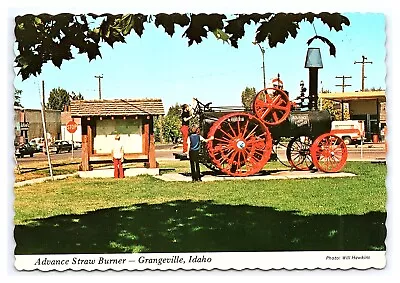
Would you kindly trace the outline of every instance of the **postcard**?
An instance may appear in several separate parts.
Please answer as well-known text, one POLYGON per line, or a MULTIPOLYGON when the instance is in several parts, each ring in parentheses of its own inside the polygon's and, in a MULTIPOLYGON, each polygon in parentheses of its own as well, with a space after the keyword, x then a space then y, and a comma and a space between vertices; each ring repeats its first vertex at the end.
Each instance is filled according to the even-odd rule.
POLYGON ((21 13, 14 17, 14 164, 14 211, 15 269, 19 271, 114 270, 295 270, 326 269, 330 270, 369 269, 383 270, 386 266, 387 211, 386 162, 388 129, 386 105, 386 19, 384 13, 329 12, 167 13, 153 13, 21 13))

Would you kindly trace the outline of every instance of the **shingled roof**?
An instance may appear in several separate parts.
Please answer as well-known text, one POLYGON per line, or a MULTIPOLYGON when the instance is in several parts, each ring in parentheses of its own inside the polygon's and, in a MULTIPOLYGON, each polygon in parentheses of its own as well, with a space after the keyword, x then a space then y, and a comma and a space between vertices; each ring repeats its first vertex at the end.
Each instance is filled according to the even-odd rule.
POLYGON ((164 115, 164 109, 163 104, 161 99, 116 99, 112 100, 75 100, 71 101, 71 117, 96 116, 122 116, 145 115, 164 115))

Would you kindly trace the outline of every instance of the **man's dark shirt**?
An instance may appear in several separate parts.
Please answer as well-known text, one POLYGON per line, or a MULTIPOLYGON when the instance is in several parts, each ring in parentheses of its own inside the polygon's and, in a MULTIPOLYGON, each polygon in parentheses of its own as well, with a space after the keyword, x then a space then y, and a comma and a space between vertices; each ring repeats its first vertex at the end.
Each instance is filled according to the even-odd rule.
POLYGON ((189 111, 183 111, 181 118, 182 118, 182 125, 185 125, 189 126, 189 119, 187 119, 187 121, 184 120, 184 118, 189 118, 190 116, 190 115, 189 111))

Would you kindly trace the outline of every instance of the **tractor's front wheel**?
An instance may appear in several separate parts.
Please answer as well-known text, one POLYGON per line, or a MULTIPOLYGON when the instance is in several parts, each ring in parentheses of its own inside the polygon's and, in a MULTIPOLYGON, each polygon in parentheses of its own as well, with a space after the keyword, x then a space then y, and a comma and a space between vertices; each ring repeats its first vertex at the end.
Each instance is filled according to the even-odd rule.
POLYGON ((331 173, 335 172, 339 172, 345 165, 347 160, 348 153, 346 145, 344 141, 339 137, 330 133, 326 133, 316 138, 311 147, 311 156, 314 164, 320 171, 331 173))

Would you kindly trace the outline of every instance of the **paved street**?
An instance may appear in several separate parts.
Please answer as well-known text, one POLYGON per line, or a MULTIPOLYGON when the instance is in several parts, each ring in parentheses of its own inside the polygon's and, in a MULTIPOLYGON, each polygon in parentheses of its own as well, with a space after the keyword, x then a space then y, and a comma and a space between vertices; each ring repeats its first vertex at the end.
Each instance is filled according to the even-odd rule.
MULTIPOLYGON (((365 160, 384 159, 385 157, 384 144, 365 144, 361 149, 361 146, 355 147, 354 145, 348 146, 348 160, 365 160)), ((160 160, 165 159, 174 159, 173 153, 182 153, 182 146, 164 145, 156 145, 156 158, 160 160)), ((72 157, 72 152, 68 153, 63 153, 57 154, 53 153, 49 155, 52 161, 66 159, 74 157, 74 160, 78 161, 81 157, 81 149, 74 150, 72 157)), ((16 158, 20 164, 25 164, 37 161, 47 161, 47 156, 43 153, 35 153, 33 157, 16 158)), ((285 153, 286 148, 280 147, 278 150, 278 154, 281 159, 285 161, 286 160, 285 153)))
MULTIPOLYGON (((348 146, 348 159, 346 159, 350 161, 359 160, 366 160, 385 159, 385 153, 384 144, 366 144, 362 146, 364 147, 358 146, 356 147, 353 145, 348 146)), ((173 153, 182 153, 182 147, 178 147, 174 148, 170 145, 164 145, 156 148, 156 158, 163 159, 174 158, 173 153)), ((278 155, 280 159, 286 161, 286 147, 278 147, 278 155)))
MULTIPOLYGON (((77 150, 74 150, 73 154, 72 156, 72 152, 68 153, 59 153, 61 154, 52 153, 51 152, 50 157, 52 161, 56 160, 60 160, 74 157, 74 160, 79 160, 81 157, 81 149, 77 150)), ((47 161, 47 155, 41 152, 37 153, 35 153, 33 157, 26 156, 22 158, 17 158, 17 162, 21 164, 23 164, 40 161, 47 161)))

